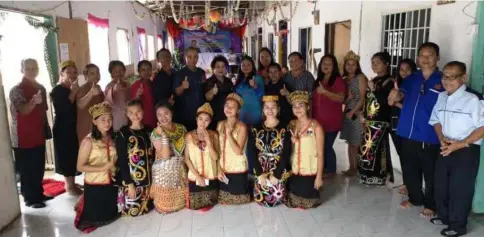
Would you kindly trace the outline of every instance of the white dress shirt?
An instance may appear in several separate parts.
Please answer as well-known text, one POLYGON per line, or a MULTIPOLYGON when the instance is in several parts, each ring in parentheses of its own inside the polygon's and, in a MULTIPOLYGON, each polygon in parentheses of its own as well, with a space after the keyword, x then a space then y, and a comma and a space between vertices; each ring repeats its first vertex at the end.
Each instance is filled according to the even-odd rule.
MULTIPOLYGON (((482 101, 475 94, 468 92, 466 86, 463 85, 451 95, 446 91, 440 93, 437 102, 433 108, 429 123, 431 126, 440 123, 442 127, 442 132, 445 137, 454 140, 461 141, 468 137, 472 132, 480 127, 484 126, 484 101, 482 101)), ((482 139, 477 140, 473 143, 480 146, 482 139)))

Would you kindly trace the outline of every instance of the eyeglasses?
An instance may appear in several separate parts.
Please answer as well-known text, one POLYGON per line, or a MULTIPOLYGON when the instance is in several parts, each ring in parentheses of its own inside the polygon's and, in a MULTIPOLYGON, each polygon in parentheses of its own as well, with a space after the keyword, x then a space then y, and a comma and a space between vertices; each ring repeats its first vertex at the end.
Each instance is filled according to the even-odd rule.
POLYGON ((443 75, 442 77, 442 81, 453 81, 461 77, 462 76, 464 75, 462 74, 458 75, 443 75))

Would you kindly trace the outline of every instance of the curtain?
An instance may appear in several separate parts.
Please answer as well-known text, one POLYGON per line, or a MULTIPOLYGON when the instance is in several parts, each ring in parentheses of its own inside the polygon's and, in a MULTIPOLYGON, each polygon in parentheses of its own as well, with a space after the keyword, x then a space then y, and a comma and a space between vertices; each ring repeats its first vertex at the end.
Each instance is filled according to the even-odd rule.
POLYGON ((103 88, 112 80, 108 71, 109 61, 110 63, 109 48, 109 37, 108 33, 109 25, 109 20, 107 19, 99 18, 91 14, 88 14, 88 31, 89 41, 90 61, 98 66, 100 70, 101 79, 99 85, 103 88))
POLYGON ((143 28, 137 27, 138 41, 138 43, 139 61, 141 61, 149 58, 146 57, 146 30, 143 28))

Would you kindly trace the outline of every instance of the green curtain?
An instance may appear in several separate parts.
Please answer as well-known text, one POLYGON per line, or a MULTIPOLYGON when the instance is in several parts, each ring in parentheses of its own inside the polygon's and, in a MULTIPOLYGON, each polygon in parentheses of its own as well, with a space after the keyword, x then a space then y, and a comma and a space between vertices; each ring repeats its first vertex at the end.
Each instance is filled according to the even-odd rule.
MULTIPOLYGON (((484 78, 484 69, 482 66, 484 62, 484 2, 479 1, 477 7, 476 18, 479 27, 477 36, 474 40, 473 49, 471 74, 470 81, 469 85, 474 89, 482 93, 483 92, 484 78)), ((473 206, 473 213, 484 213, 484 146, 484 141, 481 145, 481 150, 480 165, 477 178, 473 206)))
POLYGON ((44 59, 47 66, 48 71, 52 88, 56 85, 59 79, 58 57, 57 54, 57 45, 56 40, 58 28, 54 24, 54 20, 52 16, 43 17, 43 22, 37 19, 30 16, 26 16, 25 18, 27 22, 31 25, 36 28, 41 28, 46 31, 47 31, 47 35, 44 40, 44 59))

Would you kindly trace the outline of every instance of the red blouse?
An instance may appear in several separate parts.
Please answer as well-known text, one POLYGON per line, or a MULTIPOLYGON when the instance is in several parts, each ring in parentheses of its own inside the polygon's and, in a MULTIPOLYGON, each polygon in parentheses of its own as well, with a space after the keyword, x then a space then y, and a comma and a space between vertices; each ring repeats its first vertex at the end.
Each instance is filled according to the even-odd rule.
MULTIPOLYGON (((328 98, 327 96, 317 93, 318 86, 316 84, 315 87, 312 98, 312 112, 313 116, 323 128, 325 132, 333 132, 341 130, 342 126, 343 118, 343 114, 342 109, 343 103, 334 101, 328 98)), ((336 93, 346 93, 346 85, 341 77, 337 77, 335 81, 331 87, 327 85, 328 84, 323 85, 325 89, 331 92, 336 93)))

